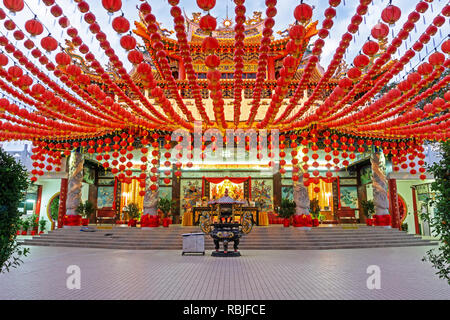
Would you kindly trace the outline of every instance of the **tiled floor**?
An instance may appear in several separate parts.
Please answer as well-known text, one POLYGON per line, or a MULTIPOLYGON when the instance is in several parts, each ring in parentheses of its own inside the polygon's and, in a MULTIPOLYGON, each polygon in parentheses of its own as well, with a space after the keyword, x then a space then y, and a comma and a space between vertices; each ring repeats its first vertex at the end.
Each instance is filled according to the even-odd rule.
POLYGON ((242 252, 242 258, 213 258, 209 253, 205 256, 183 256, 177 251, 139 251, 44 247, 31 247, 31 254, 26 258, 22 266, 6 274, 0 274, 0 299, 272 299, 450 299, 450 287, 447 282, 438 278, 430 264, 420 261, 429 247, 387 248, 315 251, 267 251, 259 250, 242 252), (66 272, 68 265, 78 265, 81 271, 81 289, 67 289, 66 281, 69 276, 66 272), (378 265, 381 270, 381 289, 369 290, 366 283, 369 276, 366 269, 370 265, 378 265))

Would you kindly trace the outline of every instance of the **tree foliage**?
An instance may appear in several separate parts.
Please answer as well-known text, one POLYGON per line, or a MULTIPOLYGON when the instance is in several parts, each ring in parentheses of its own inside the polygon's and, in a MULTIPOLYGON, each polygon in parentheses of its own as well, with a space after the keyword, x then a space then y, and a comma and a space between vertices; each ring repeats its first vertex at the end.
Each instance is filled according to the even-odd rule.
POLYGON ((28 253, 28 249, 23 249, 16 241, 16 235, 17 231, 20 226, 20 218, 21 214, 18 209, 20 203, 24 197, 24 193, 28 187, 28 178, 26 170, 20 163, 16 162, 12 156, 8 154, 0 148, 0 238, 0 273, 7 272, 11 268, 16 267, 22 262, 21 257, 28 253))
POLYGON ((434 268, 438 270, 437 274, 442 278, 446 279, 450 285, 450 224, 450 141, 446 141, 441 144, 441 152, 442 158, 440 162, 435 163, 427 168, 429 172, 433 172, 435 180, 431 185, 431 190, 435 192, 435 198, 429 200, 429 204, 434 207, 434 215, 427 214, 423 214, 422 218, 428 221, 433 230, 433 235, 437 236, 441 241, 439 247, 428 251, 424 260, 432 263, 434 268))
POLYGON ((296 205, 294 201, 286 198, 283 198, 281 201, 281 206, 278 211, 278 213, 279 217, 288 219, 294 215, 295 213, 295 211, 296 205))

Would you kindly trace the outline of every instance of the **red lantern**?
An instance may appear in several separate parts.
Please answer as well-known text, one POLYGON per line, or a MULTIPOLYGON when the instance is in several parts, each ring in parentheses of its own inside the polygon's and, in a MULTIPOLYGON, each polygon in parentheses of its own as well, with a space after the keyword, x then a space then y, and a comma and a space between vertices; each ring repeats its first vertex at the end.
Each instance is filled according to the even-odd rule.
POLYGON ((16 30, 13 34, 13 35, 15 39, 20 41, 24 39, 25 36, 23 32, 19 30, 16 30))
POLYGON ((4 25, 7 30, 11 30, 10 31, 15 29, 16 27, 15 23, 11 20, 6 20, 8 21, 5 21, 4 25))
POLYGON ((123 33, 128 32, 130 28, 130 24, 128 20, 124 17, 122 16, 120 16, 113 19, 112 24, 113 29, 118 33, 123 33))
POLYGON ((84 16, 85 21, 90 25, 94 23, 95 23, 96 19, 95 15, 90 12, 88 13, 84 16))
POLYGON ((301 25, 295 25, 290 28, 289 33, 290 38, 294 40, 299 40, 303 39, 306 33, 306 32, 305 28, 301 25))
POLYGON ((65 28, 69 26, 69 21, 67 17, 64 16, 62 17, 58 20, 58 22, 62 28, 65 28))
POLYGON ((442 45, 441 48, 444 53, 449 54, 450 54, 450 40, 446 40, 442 45))
POLYGON ((71 57, 67 54, 63 52, 59 52, 61 53, 56 54, 55 59, 56 63, 61 66, 65 66, 70 64, 71 62, 71 57))
POLYGON ((4 54, 0 54, 0 66, 4 67, 5 66, 8 64, 8 59, 4 54))
POLYGON ((3 0, 3 3, 6 8, 10 11, 14 13, 19 11, 23 10, 24 6, 24 4, 23 0, 3 0))
POLYGON ((353 82, 348 78, 346 77, 342 79, 339 82, 339 87, 340 87, 345 90, 345 89, 349 89, 353 84, 353 82))
POLYGON ((205 37, 202 43, 202 48, 203 52, 207 54, 214 53, 217 49, 219 46, 219 44, 216 38, 212 37, 205 37))
POLYGON ((72 65, 67 66, 66 68, 66 72, 74 78, 75 78, 81 74, 82 73, 81 68, 76 65, 70 64, 72 65))
POLYGON ((102 0, 102 4, 104 8, 108 11, 108 14, 112 14, 120 10, 122 6, 122 1, 120 0, 102 0))
POLYGON ((49 36, 48 36, 41 39, 41 45, 46 51, 50 52, 56 50, 58 46, 58 43, 53 37, 49 36))
POLYGON ((373 41, 369 41, 364 44, 362 49, 365 54, 369 56, 373 56, 379 51, 379 47, 378 43, 377 43, 373 41))
POLYGON ((198 7, 205 11, 208 11, 212 9, 216 4, 216 0, 197 0, 197 3, 198 7))
POLYGON ((450 5, 446 5, 442 10, 443 11, 441 11, 444 16, 449 17, 450 17, 450 5))
POLYGON ((206 32, 211 32, 215 30, 217 26, 217 22, 215 18, 208 14, 202 17, 199 22, 199 25, 202 30, 206 32))
POLYGON ((390 5, 384 9, 381 16, 383 21, 389 24, 394 24, 400 19, 401 15, 401 11, 398 7, 393 5, 390 5))
POLYGON ((33 20, 28 20, 25 24, 25 28, 27 32, 34 36, 40 35, 43 31, 43 27, 41 23, 37 20, 35 19, 31 19, 33 20))
POLYGON ((431 64, 424 62, 426 63, 421 64, 418 68, 418 73, 420 73, 422 75, 426 75, 430 74, 433 70, 433 66, 431 64))
POLYGON ((370 61, 369 58, 365 55, 358 55, 354 60, 354 65, 358 68, 362 68, 368 65, 370 61))
POLYGON ((351 68, 348 72, 347 74, 349 78, 353 80, 353 79, 357 79, 358 78, 361 76, 361 71, 357 68, 351 68))
POLYGON ((205 60, 205 65, 212 69, 213 69, 219 66, 220 64, 220 58, 216 55, 212 54, 214 55, 208 55, 205 60))
POLYGON ((138 64, 142 62, 143 60, 143 54, 139 51, 135 50, 131 50, 128 55, 128 59, 131 63, 136 64, 138 64))
POLYGON ((8 70, 8 74, 15 80, 19 78, 23 75, 23 72, 21 68, 17 66, 11 66, 8 70))
POLYGON ((140 12, 145 16, 147 14, 151 12, 151 6, 146 2, 145 2, 141 4, 139 8, 140 12))
POLYGON ((439 52, 434 52, 436 53, 431 54, 429 58, 429 60, 430 64, 434 66, 438 66, 443 64, 445 60, 445 55, 439 52))
POLYGON ((416 11, 422 13, 426 12, 428 9, 428 4, 424 1, 422 1, 418 3, 416 7, 416 11))
POLYGON ((295 8, 294 12, 294 16, 297 21, 303 24, 304 23, 308 22, 312 18, 312 14, 313 14, 311 6, 302 3, 295 8))
POLYGON ((128 51, 134 49, 136 46, 136 41, 134 37, 130 35, 125 35, 121 37, 120 42, 121 45, 124 49, 128 51))
POLYGON ((62 12, 62 9, 57 5, 53 5, 55 6, 52 6, 50 11, 53 16, 57 17, 61 16, 62 12))
POLYGON ((388 36, 389 32, 389 28, 386 24, 380 23, 379 23, 375 25, 372 30, 371 33, 374 38, 378 40, 381 40, 388 36))
POLYGON ((78 7, 78 8, 81 13, 85 13, 89 11, 89 7, 88 3, 85 2, 87 1, 80 1, 82 2, 77 1, 75 2, 79 2, 78 7))

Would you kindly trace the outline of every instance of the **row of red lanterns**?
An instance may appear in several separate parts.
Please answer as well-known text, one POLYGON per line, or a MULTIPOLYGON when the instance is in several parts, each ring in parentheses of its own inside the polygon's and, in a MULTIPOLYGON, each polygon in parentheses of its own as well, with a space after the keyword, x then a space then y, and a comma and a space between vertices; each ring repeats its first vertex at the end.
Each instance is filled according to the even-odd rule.
MULTIPOLYGON (((322 52, 322 48, 324 47, 325 43, 323 39, 328 36, 328 28, 331 24, 329 21, 333 19, 336 15, 336 11, 335 7, 336 7, 342 2, 339 0, 331 1, 329 2, 330 6, 326 9, 324 14, 326 18, 322 23, 322 29, 319 30, 319 39, 315 40, 314 47, 311 52, 311 55, 303 71, 302 77, 292 97, 289 101, 289 103, 284 112, 273 122, 276 124, 283 120, 288 116, 298 103, 299 100, 303 95, 309 80, 322 52)), ((302 4, 301 11, 305 10, 309 13, 309 9, 304 9, 306 4, 302 4)), ((302 20, 304 18, 298 17, 302 20)))
MULTIPOLYGON (((246 19, 245 15, 246 9, 244 5, 245 0, 234 0, 236 5, 235 10, 235 20, 236 24, 234 28, 235 34, 235 41, 234 60, 235 64, 234 81, 234 126, 238 127, 240 120, 242 97, 243 82, 242 78, 244 66, 244 59, 243 61, 244 52, 245 26, 244 26, 246 19)), ((271 29, 266 29, 266 35, 271 34, 271 29)))
MULTIPOLYGON (((95 17, 91 12, 85 13, 85 20, 90 26, 89 28, 91 32, 95 34, 101 48, 104 50, 110 61, 117 69, 122 78, 136 95, 143 104, 156 117, 151 117, 139 107, 128 97, 122 91, 110 78, 105 72, 98 62, 92 56, 93 63, 96 67, 97 71, 108 86, 113 88, 119 95, 131 105, 133 110, 143 118, 146 118, 151 121, 162 124, 168 120, 154 108, 136 85, 124 68, 122 63, 110 45, 105 34, 100 29, 99 25, 95 21, 95 17), (91 19, 86 19, 88 15, 92 17, 91 19)), ((143 60, 143 56, 141 52, 135 49, 136 42, 131 34, 122 36, 120 43, 123 48, 129 51, 128 56, 128 60, 134 64, 141 64, 143 60)), ((129 29, 129 22, 123 15, 113 19, 113 27, 119 34, 126 33, 129 29)), ((110 6, 109 4, 103 7, 110 13, 112 13, 111 8, 119 7, 122 6, 110 6)), ((151 128, 155 126, 147 126, 151 128)))
POLYGON ((205 11, 208 11, 208 14, 201 18, 200 28, 209 35, 202 40, 202 52, 206 55, 205 64, 208 68, 207 74, 208 84, 208 88, 210 91, 210 98, 212 99, 214 116, 217 124, 220 129, 226 129, 228 125, 225 119, 224 108, 224 101, 222 95, 222 91, 220 82, 221 78, 221 72, 217 69, 220 64, 220 57, 215 54, 218 50, 219 46, 218 40, 212 36, 217 24, 216 19, 210 15, 209 12, 215 5, 215 1, 209 1, 197 0, 197 5, 205 11))
MULTIPOLYGON (((399 73, 415 54, 413 50, 407 50, 402 58, 398 61, 393 69, 387 73, 379 80, 377 82, 369 92, 365 93, 364 96, 350 106, 343 109, 338 113, 335 112, 362 90, 361 85, 371 80, 371 77, 376 74, 381 66, 385 63, 390 60, 391 55, 395 53, 397 49, 408 36, 410 31, 414 28, 414 24, 420 16, 424 12, 423 8, 420 12, 415 11, 409 15, 408 20, 404 23, 403 27, 395 39, 393 39, 392 44, 388 47, 386 51, 375 63, 366 75, 363 80, 358 82, 358 83, 347 95, 342 101, 329 110, 326 116, 333 115, 324 121, 332 121, 348 113, 363 104, 376 94, 388 81, 392 79, 395 74, 399 73)), ((434 35, 437 31, 437 27, 442 26, 442 19, 435 18, 434 21, 435 24, 434 35)), ((422 37, 420 37, 418 42, 422 41, 422 37)), ((428 33, 429 27, 424 34, 428 33)), ((418 50, 415 51, 420 51, 423 46, 418 50)), ((444 18, 443 17, 438 15, 438 17, 444 18)))
MULTIPOLYGON (((367 13, 367 7, 371 2, 371 0, 360 0, 360 4, 357 8, 357 13, 352 18, 348 28, 348 32, 343 35, 341 41, 338 46, 332 60, 324 74, 308 99, 297 113, 291 117, 285 119, 280 123, 286 124, 294 121, 302 116, 311 106, 326 86, 340 64, 348 46, 353 38, 352 34, 354 34, 359 30, 359 26, 363 20, 363 16, 367 13)), ((330 18, 329 23, 321 34, 319 34, 319 37, 326 37, 329 33, 327 29, 331 28, 333 22, 330 18)), ((315 114, 311 117, 313 121, 318 117, 315 114)), ((295 127, 301 126, 301 123, 295 123, 295 127)))
MULTIPOLYGON (((178 40, 178 45, 182 59, 179 64, 183 64, 194 99, 196 107, 200 115, 207 125, 213 125, 206 112, 206 110, 203 104, 200 88, 197 82, 197 78, 193 67, 191 54, 190 53, 190 47, 188 43, 184 23, 184 18, 180 15, 181 10, 177 6, 177 1, 172 1, 171 4, 173 7, 171 12, 175 26, 176 35, 178 40)), ((216 23, 215 19, 208 15, 202 18, 201 22, 205 25, 207 29, 215 29, 216 23)))
POLYGON ((266 7, 267 5, 266 14, 267 18, 264 23, 263 36, 261 39, 261 44, 259 50, 259 54, 258 67, 256 75, 256 81, 253 90, 253 97, 250 110, 249 116, 246 122, 247 125, 251 126, 257 114, 260 105, 261 95, 263 84, 266 77, 266 71, 268 56, 269 46, 271 42, 271 39, 269 35, 271 35, 273 31, 272 30, 275 23, 274 18, 277 13, 275 6, 278 2, 275 0, 266 1, 266 7))

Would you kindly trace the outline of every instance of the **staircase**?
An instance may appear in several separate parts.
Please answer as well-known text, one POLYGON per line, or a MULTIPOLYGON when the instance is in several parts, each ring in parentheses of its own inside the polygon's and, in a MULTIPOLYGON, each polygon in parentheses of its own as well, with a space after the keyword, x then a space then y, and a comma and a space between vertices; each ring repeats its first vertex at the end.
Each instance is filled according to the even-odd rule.
MULTIPOLYGON (((422 240, 420 236, 413 235, 394 229, 387 229, 379 227, 370 227, 359 225, 355 228, 346 228, 341 226, 313 228, 309 231, 299 230, 293 227, 285 228, 280 225, 273 225, 268 227, 254 227, 251 233, 241 238, 240 250, 315 250, 361 248, 390 247, 423 246, 435 245, 438 243, 427 240, 422 240)), ((145 250, 165 250, 169 249, 182 250, 182 233, 201 232, 199 227, 183 227, 171 224, 169 228, 158 228, 146 229, 122 227, 114 227, 110 229, 98 229, 91 227, 96 232, 82 232, 80 228, 58 229, 45 234, 20 241, 24 245, 95 248, 145 250)), ((214 248, 212 238, 205 236, 205 249, 210 251, 214 248)))

